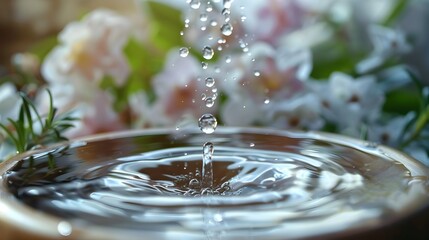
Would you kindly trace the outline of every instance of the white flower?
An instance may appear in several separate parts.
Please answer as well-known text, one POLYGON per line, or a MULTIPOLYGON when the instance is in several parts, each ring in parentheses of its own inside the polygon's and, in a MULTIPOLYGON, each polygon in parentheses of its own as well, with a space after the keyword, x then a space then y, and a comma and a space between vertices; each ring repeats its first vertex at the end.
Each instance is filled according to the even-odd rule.
POLYGON ((375 142, 390 146, 397 147, 400 143, 400 138, 407 123, 414 117, 414 113, 411 113, 404 116, 393 118, 389 120, 386 124, 371 124, 368 128, 368 139, 375 142))
POLYGON ((384 95, 372 77, 363 77, 355 79, 348 75, 341 73, 333 73, 328 82, 314 82, 309 83, 309 87, 318 95, 321 100, 323 116, 329 121, 335 124, 344 131, 350 131, 350 129, 357 129, 361 127, 363 123, 367 123, 375 121, 379 116, 384 99, 384 95))
POLYGON ((248 98, 238 95, 232 95, 228 97, 230 97, 223 107, 221 112, 221 116, 223 121, 225 125, 230 126, 239 126, 241 127, 246 126, 250 126, 254 125, 257 121, 264 120, 263 117, 265 116, 263 107, 261 103, 255 103, 252 99, 248 98))
POLYGON ((0 86, 0 123, 5 124, 9 123, 8 122, 8 118, 15 120, 18 118, 19 109, 21 105, 22 101, 14 85, 10 83, 5 83, 1 85, 0 86))
POLYGON ((411 46, 407 43, 406 38, 404 33, 399 30, 396 30, 376 25, 372 25, 369 30, 370 39, 374 47, 372 54, 366 59, 360 62, 356 67, 356 71, 359 73, 365 73, 370 71, 380 66, 387 60, 392 57, 407 53, 411 50, 411 46))
POLYGON ((130 29, 131 24, 129 20, 108 10, 96 10, 85 17, 82 21, 70 23, 59 35, 59 39, 60 45, 55 48, 47 57, 42 66, 42 74, 50 84, 57 83, 71 82, 81 87, 85 87, 92 82, 98 83, 104 76, 111 76, 115 80, 117 84, 123 84, 129 73, 129 69, 128 64, 122 50, 129 37, 130 29))
POLYGON ((16 68, 25 73, 35 75, 39 73, 40 62, 37 56, 33 54, 29 53, 17 53, 12 56, 12 63, 16 68))
POLYGON ((318 130, 322 128, 324 124, 324 121, 321 116, 321 109, 320 100, 315 94, 309 93, 304 95, 295 97, 291 99, 277 103, 278 104, 272 103, 275 105, 268 108, 268 119, 271 125, 281 128, 292 129, 305 129, 318 130))
POLYGON ((429 155, 427 149, 428 148, 420 145, 421 144, 414 143, 405 148, 404 151, 420 162, 429 167, 429 155))

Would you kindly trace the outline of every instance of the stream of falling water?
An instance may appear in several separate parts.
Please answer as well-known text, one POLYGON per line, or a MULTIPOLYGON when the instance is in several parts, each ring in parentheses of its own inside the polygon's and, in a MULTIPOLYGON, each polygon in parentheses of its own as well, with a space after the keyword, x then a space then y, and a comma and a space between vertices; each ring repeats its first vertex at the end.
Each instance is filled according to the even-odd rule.
MULTIPOLYGON (((213 189, 213 169, 212 159, 214 151, 214 146, 211 142, 206 142, 203 147, 201 184, 203 189, 213 189)), ((231 18, 230 17, 232 0, 223 0, 223 7, 221 12, 224 21, 219 29, 221 36, 230 36, 233 32, 233 27, 230 22, 231 18)), ((186 0, 190 7, 190 8, 199 12, 199 20, 202 22, 206 22, 208 18, 207 13, 214 11, 210 1, 205 0, 202 2, 199 0, 186 0)), ((206 113, 199 118, 198 125, 204 134, 210 134, 214 132, 217 126, 217 118, 210 113, 206 113)), ((201 52, 202 56, 205 60, 210 60, 214 57, 215 52, 211 46, 204 46, 201 52)), ((212 96, 207 96, 204 94, 203 100, 207 108, 211 108, 214 106, 217 95, 216 91, 212 96)), ((205 81, 205 86, 211 89, 215 89, 215 79, 211 76, 206 76, 205 81)), ((179 51, 181 57, 187 57, 189 53, 189 49, 186 47, 182 47, 179 51)), ((185 27, 187 28, 191 22, 188 17, 185 21, 185 27)), ((202 68, 207 69, 209 63, 205 62, 202 62, 202 68)), ((227 42, 222 38, 218 40, 219 44, 227 42)), ((208 26, 202 26, 200 31, 205 31, 208 26)), ((195 24, 190 27, 194 27, 196 31, 197 25, 195 24)), ((218 50, 221 51, 223 47, 219 46, 218 50)), ((219 2, 219 0, 214 0, 213 2, 219 2)), ((212 21, 211 25, 214 25, 212 21)), ((219 71, 223 71, 220 68, 219 71)))

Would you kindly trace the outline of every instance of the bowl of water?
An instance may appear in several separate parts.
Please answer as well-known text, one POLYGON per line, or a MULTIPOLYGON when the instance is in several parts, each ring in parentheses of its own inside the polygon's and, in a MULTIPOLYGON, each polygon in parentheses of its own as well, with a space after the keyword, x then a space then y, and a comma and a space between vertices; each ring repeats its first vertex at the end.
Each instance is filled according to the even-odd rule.
POLYGON ((404 238, 409 237, 429 237, 423 219, 428 216, 429 191, 428 186, 429 169, 417 161, 398 151, 387 147, 338 135, 316 132, 294 132, 257 128, 218 128, 214 134, 206 135, 197 130, 179 130, 159 129, 123 132, 92 136, 20 155, 1 164, 0 170, 1 180, 1 206, 0 225, 6 239, 59 239, 299 239, 360 239, 364 237, 404 238))

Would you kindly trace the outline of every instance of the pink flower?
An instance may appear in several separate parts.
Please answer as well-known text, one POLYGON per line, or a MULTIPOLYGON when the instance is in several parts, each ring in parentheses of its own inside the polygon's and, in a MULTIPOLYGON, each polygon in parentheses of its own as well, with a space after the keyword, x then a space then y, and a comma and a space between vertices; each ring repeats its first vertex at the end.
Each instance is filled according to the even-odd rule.
POLYGON ((49 83, 66 82, 72 82, 80 86, 89 84, 89 82, 94 82, 98 83, 104 76, 111 76, 117 84, 123 84, 129 73, 129 68, 125 57, 122 52, 122 48, 128 40, 131 24, 129 20, 108 10, 96 10, 85 17, 82 21, 70 23, 59 35, 59 39, 60 45, 55 48, 47 57, 42 66, 42 74, 49 83))
POLYGON ((252 36, 257 41, 264 41, 273 44, 275 44, 280 36, 292 31, 301 26, 304 12, 295 2, 290 0, 273 0, 271 1, 246 1, 244 11, 244 15, 248 16, 244 22, 244 27, 247 33, 252 36))
POLYGON ((308 78, 311 68, 311 56, 309 50, 291 49, 285 47, 275 50, 271 46, 264 43, 259 43, 254 45, 250 50, 251 56, 247 55, 241 56, 232 60, 231 65, 226 67, 226 75, 227 81, 221 81, 222 90, 227 93, 229 97, 221 114, 227 125, 239 125, 241 124, 250 125, 256 122, 266 122, 265 114, 267 110, 266 101, 277 102, 286 101, 296 94, 304 90, 304 82, 308 78), (248 117, 243 118, 238 115, 244 114, 248 117), (241 112, 241 114, 236 113, 241 112))
MULTIPOLYGON (((143 116, 148 124, 152 126, 173 126, 185 117, 196 121, 203 113, 216 111, 216 104, 211 108, 205 108, 201 95, 203 92, 211 97, 209 89, 204 85, 204 78, 210 75, 204 76, 199 62, 190 55, 185 58, 179 56, 179 52, 176 48, 168 54, 163 72, 156 75, 152 81, 154 91, 156 95, 156 99, 150 109, 142 111, 147 113, 147 116, 143 116)), ((146 106, 144 98, 140 98, 142 107, 146 106)), ((134 107, 138 105, 135 102, 134 107)))
POLYGON ((81 103, 72 111, 73 115, 79 118, 79 120, 75 126, 76 127, 67 132, 67 137, 77 137, 95 134, 98 133, 116 131, 125 129, 124 125, 121 121, 120 117, 117 112, 116 113, 112 107, 112 98, 107 92, 100 92, 93 93, 96 95, 94 101, 88 104, 84 103, 81 103))

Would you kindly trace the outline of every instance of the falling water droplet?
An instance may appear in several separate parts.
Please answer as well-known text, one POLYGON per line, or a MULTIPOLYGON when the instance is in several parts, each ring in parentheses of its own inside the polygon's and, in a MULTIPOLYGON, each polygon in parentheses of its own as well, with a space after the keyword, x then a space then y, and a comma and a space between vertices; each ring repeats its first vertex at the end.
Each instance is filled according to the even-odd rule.
POLYGON ((209 87, 213 87, 215 83, 215 82, 214 78, 210 77, 207 77, 205 81, 206 86, 209 87))
POLYGON ((199 8, 201 4, 200 0, 191 0, 190 3, 191 8, 195 9, 199 9, 199 8))
POLYGON ((202 51, 202 55, 205 59, 209 60, 212 59, 213 55, 214 57, 214 53, 213 49, 208 46, 205 46, 202 51))
POLYGON ((189 49, 185 47, 181 47, 183 48, 180 48, 179 52, 181 57, 187 57, 189 53, 189 49))
POLYGON ((201 130, 202 131, 207 134, 210 134, 214 132, 217 126, 217 121, 215 117, 211 114, 208 113, 203 115, 202 116, 199 120, 199 124, 198 124, 201 130))
POLYGON ((230 36, 232 34, 233 28, 231 24, 229 23, 225 23, 221 28, 221 30, 222 34, 226 36, 230 36))
POLYGON ((231 8, 231 7, 233 0, 223 0, 223 4, 224 8, 231 8))
POLYGON ((261 74, 259 71, 254 71, 254 76, 259 77, 261 74))
POLYGON ((200 15, 200 21, 204 22, 207 21, 208 17, 207 14, 203 13, 200 15))
POLYGON ((214 102, 213 98, 209 97, 205 99, 206 108, 207 107, 209 108, 213 107, 214 103, 214 102))
POLYGON ((225 60, 226 63, 231 63, 231 61, 232 61, 230 56, 227 56, 225 60))
POLYGON ((227 16, 231 15, 229 14, 231 13, 229 8, 224 8, 222 11, 222 15, 227 16))

